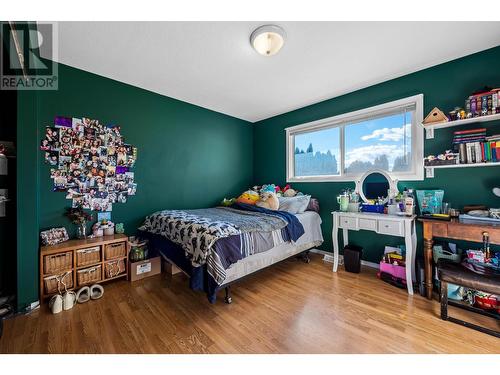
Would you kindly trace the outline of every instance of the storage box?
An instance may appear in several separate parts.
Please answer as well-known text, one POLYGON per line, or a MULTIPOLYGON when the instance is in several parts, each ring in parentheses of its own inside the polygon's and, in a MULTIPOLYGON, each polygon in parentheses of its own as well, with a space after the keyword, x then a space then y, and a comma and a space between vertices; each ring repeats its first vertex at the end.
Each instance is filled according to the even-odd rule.
POLYGON ((151 276, 156 275, 161 273, 161 257, 156 257, 141 261, 132 263, 133 262, 129 262, 129 271, 130 281, 134 281, 142 279, 151 276))
POLYGON ((127 243, 125 242, 117 242, 119 243, 114 243, 105 245, 105 252, 104 250, 105 258, 106 260, 120 258, 126 257, 127 255, 127 243))
POLYGON ((168 275, 173 276, 182 272, 177 266, 169 261, 165 260, 163 260, 163 269, 168 275))
POLYGON ((380 213, 384 213, 384 205, 380 204, 367 204, 363 203, 361 206, 361 211, 363 212, 380 213))
POLYGON ((78 287, 82 286, 83 285, 97 283, 102 280, 102 267, 100 264, 95 266, 83 269, 77 271, 77 283, 78 287))
POLYGON ((405 267, 384 262, 380 262, 380 272, 384 272, 401 279, 406 280, 406 269, 405 267))

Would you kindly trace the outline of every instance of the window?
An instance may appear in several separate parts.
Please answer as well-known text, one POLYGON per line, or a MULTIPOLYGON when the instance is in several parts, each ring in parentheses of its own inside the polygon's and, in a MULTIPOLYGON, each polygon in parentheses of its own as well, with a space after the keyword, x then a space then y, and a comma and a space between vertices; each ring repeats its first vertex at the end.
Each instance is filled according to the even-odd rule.
POLYGON ((287 147, 287 182, 340 181, 354 181, 368 170, 381 169, 389 172, 398 180, 423 180, 423 129, 420 125, 423 119, 423 94, 349 113, 293 127, 286 129, 287 147))

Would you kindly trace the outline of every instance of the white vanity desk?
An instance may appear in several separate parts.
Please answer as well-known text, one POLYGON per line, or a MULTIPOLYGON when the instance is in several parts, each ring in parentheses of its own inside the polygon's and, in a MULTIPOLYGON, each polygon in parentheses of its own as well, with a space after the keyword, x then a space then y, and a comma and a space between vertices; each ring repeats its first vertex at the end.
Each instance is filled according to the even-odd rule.
POLYGON ((339 260, 339 253, 338 230, 343 229, 343 236, 344 246, 348 244, 348 231, 353 230, 357 231, 362 230, 367 230, 386 235, 391 235, 405 238, 406 256, 406 269, 407 289, 409 294, 413 295, 413 280, 415 280, 415 261, 417 240, 415 229, 415 216, 408 217, 404 216, 382 214, 374 213, 352 212, 348 212, 332 211, 333 223, 332 240, 334 248, 334 257, 333 272, 337 271, 339 260))
POLYGON ((413 294, 413 280, 415 280, 415 256, 417 249, 417 236, 415 230, 415 216, 403 216, 379 214, 366 212, 347 212, 333 211, 333 229, 332 233, 333 251, 333 272, 337 272, 337 268, 339 264, 339 249, 338 232, 341 228, 344 241, 344 246, 349 243, 349 231, 353 230, 357 231, 362 230, 367 230, 378 233, 393 236, 404 237, 406 250, 406 281, 408 290, 408 294, 413 294))
MULTIPOLYGON (((351 230, 357 231, 362 230, 366 230, 378 233, 384 235, 390 235, 405 238, 406 258, 406 273, 407 289, 409 294, 413 296, 413 282, 415 279, 415 262, 417 241, 416 234, 415 215, 411 216, 406 216, 398 214, 391 215, 385 214, 361 212, 350 212, 350 207, 345 205, 340 196, 338 200, 341 210, 332 212, 333 218, 333 223, 332 240, 334 248, 334 257, 333 272, 337 271, 339 260, 339 253, 338 230, 342 228, 344 246, 348 244, 348 231, 351 230)), ((375 198, 385 204, 389 202, 388 196, 391 194, 397 195, 398 191, 397 185, 398 181, 387 172, 382 170, 375 169, 366 172, 356 182, 356 191, 363 202, 369 202, 375 198)), ((355 206, 353 211, 358 211, 355 206)))

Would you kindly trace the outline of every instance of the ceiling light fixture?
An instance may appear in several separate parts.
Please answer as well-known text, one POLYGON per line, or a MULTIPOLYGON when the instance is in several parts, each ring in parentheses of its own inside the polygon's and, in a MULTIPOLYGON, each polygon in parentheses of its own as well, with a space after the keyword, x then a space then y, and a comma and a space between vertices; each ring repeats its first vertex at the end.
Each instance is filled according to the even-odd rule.
POLYGON ((285 34, 284 30, 280 27, 275 25, 263 25, 258 28, 251 34, 250 39, 251 44, 256 51, 260 54, 266 56, 270 56, 274 55, 279 52, 283 45, 284 44, 285 34))

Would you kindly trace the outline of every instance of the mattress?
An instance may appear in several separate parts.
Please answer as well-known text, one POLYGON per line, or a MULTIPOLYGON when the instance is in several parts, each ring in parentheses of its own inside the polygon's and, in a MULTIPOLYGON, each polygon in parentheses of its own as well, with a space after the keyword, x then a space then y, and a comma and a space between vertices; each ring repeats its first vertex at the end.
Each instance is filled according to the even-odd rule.
POLYGON ((317 213, 310 210, 300 214, 296 214, 297 218, 303 226, 305 233, 293 244, 288 242, 275 247, 267 251, 249 256, 231 265, 226 271, 226 278, 222 287, 244 276, 257 271, 306 250, 322 244, 323 238, 321 228, 321 216, 317 213))

